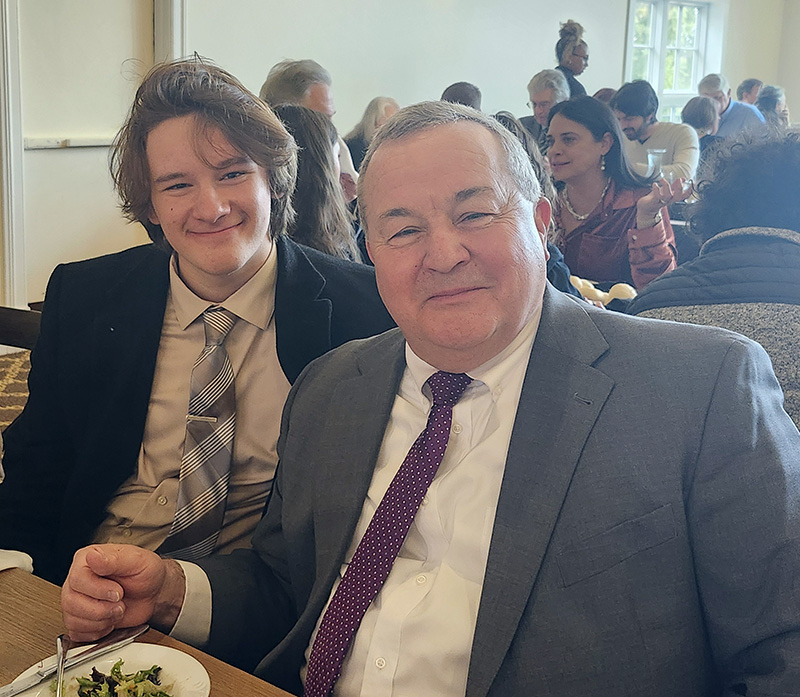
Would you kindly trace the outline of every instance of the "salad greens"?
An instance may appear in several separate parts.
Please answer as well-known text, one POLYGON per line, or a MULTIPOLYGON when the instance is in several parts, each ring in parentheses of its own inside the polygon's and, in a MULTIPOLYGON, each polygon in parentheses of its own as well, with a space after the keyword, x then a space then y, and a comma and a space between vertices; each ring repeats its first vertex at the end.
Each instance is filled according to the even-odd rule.
POLYGON ((160 681, 161 666, 155 665, 148 669, 129 674, 122 672, 123 660, 119 659, 111 669, 110 674, 106 675, 93 667, 90 677, 77 677, 78 689, 77 693, 79 697, 172 697, 169 693, 163 690, 160 681))

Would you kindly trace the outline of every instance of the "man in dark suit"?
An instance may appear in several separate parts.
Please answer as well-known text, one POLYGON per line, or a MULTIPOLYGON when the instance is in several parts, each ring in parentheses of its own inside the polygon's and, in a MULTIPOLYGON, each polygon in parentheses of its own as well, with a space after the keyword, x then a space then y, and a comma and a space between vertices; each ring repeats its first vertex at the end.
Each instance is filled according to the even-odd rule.
POLYGON ((61 582, 76 549, 94 540, 128 542, 159 550, 170 531, 177 507, 192 368, 204 345, 203 312, 212 305, 228 309, 238 318, 224 342, 234 373, 236 418, 224 515, 214 550, 225 551, 246 545, 261 514, 273 478, 280 415, 288 390, 308 362, 346 341, 379 333, 394 325, 377 294, 373 271, 296 245, 284 235, 296 167, 295 144, 273 113, 227 73, 197 60, 158 67, 143 82, 132 111, 115 144, 113 173, 127 215, 146 226, 154 244, 56 268, 49 283, 39 341, 33 355, 27 409, 6 432, 5 481, 0 489, 0 547, 29 551, 37 574, 61 582))
POLYGON ((329 695, 332 674, 337 695, 503 696, 797 694, 800 647, 800 599, 794 590, 800 563, 800 436, 781 406, 781 393, 763 349, 739 335, 713 329, 644 321, 593 308, 547 287, 545 235, 550 213, 519 143, 492 120, 456 105, 434 102, 404 108, 379 132, 366 157, 359 198, 379 289, 400 329, 342 347, 311 364, 295 384, 286 406, 279 444, 281 462, 267 511, 253 538, 253 549, 181 565, 132 547, 96 546, 78 552, 61 596, 65 622, 74 638, 93 639, 115 626, 151 621, 297 694, 329 695), (463 393, 442 406, 442 381, 457 380, 463 393), (413 521, 395 557, 384 553, 411 516, 413 521), (418 484, 436 456, 432 480, 418 484))

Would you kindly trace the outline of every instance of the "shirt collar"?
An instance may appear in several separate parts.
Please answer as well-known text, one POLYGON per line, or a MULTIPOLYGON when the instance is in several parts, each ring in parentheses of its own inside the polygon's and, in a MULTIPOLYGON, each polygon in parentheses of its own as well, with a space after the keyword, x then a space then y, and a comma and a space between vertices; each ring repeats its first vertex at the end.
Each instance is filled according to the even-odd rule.
MULTIPOLYGON (((467 388, 468 392, 476 387, 476 382, 486 385, 493 395, 497 395, 519 363, 528 360, 540 321, 542 308, 540 304, 532 318, 525 324, 520 332, 510 344, 498 354, 483 364, 468 373, 474 382, 467 388)), ((416 387, 416 394, 421 394, 426 382, 438 369, 426 362, 414 353, 406 342, 405 353, 407 369, 416 387)), ((425 387, 424 393, 429 399, 430 395, 429 388, 425 387)))
POLYGON ((268 258, 259 270, 242 287, 221 303, 215 303, 202 299, 189 289, 178 274, 177 257, 173 254, 170 264, 170 289, 171 297, 180 328, 184 330, 191 324, 208 308, 214 306, 223 307, 249 323, 263 330, 267 328, 273 318, 275 301, 275 289, 277 277, 277 246, 273 244, 268 258))

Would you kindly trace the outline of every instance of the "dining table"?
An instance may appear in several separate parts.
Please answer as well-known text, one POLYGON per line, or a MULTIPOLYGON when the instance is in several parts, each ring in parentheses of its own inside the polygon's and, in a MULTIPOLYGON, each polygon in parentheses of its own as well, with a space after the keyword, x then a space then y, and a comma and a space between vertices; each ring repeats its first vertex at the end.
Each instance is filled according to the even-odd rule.
MULTIPOLYGON (((0 570, 0 686, 10 682, 29 667, 54 654, 57 636, 65 631, 60 610, 60 587, 18 568, 0 570)), ((138 641, 171 647, 190 655, 201 663, 210 677, 210 697, 291 697, 288 693, 214 657, 151 628, 138 641)))

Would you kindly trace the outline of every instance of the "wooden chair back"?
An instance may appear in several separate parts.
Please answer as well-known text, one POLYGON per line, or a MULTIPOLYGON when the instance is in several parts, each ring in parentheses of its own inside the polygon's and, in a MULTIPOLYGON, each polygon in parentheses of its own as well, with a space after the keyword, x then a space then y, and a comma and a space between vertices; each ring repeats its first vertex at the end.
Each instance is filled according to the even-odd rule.
POLYGON ((0 345, 29 349, 33 348, 39 335, 41 312, 0 306, 0 345))

